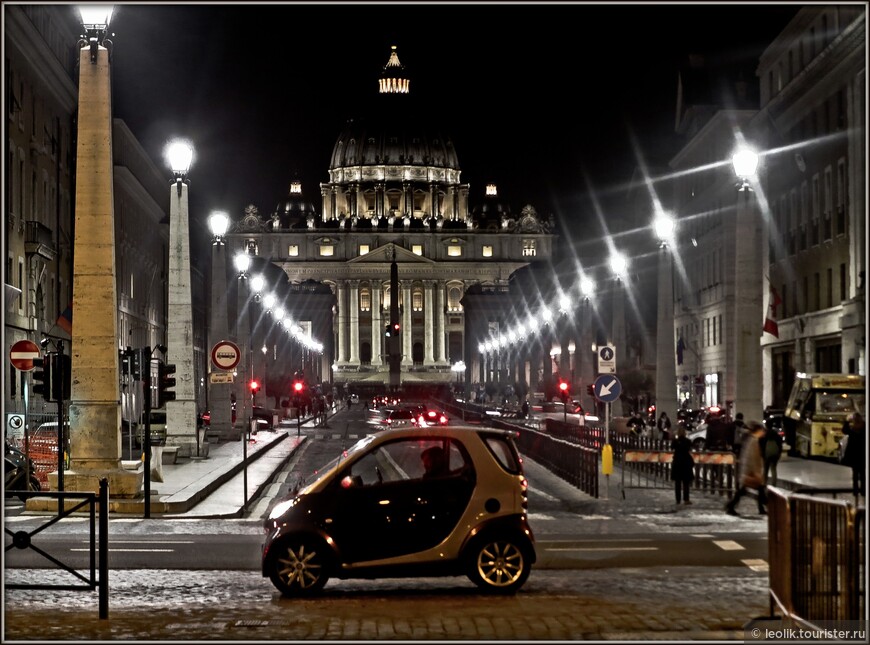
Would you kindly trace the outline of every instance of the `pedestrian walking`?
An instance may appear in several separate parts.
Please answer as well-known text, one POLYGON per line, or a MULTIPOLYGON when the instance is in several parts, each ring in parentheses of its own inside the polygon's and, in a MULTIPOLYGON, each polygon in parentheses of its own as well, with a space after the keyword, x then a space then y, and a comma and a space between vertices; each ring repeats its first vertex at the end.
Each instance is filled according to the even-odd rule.
POLYGON ((528 399, 524 399, 521 408, 521 418, 524 419, 528 418, 529 412, 529 404, 528 399))
POLYGON ((742 442, 747 432, 747 427, 744 421, 744 413, 738 412, 735 417, 733 424, 733 430, 732 449, 735 454, 739 458, 742 442))
POLYGON ((762 452, 764 463, 764 482, 765 486, 777 484, 777 465, 783 450, 783 439, 778 430, 771 425, 765 431, 762 441, 762 452))
POLYGON ((852 468, 853 491, 855 495, 865 495, 866 439, 865 420, 857 410, 844 422, 842 430, 846 444, 842 463, 852 468))
POLYGON ((657 425, 658 437, 663 440, 668 440, 670 437, 670 433, 672 425, 666 411, 662 411, 658 420, 657 425))
POLYGON ((747 425, 748 431, 744 437, 742 443, 738 468, 739 487, 733 498, 726 506, 726 514, 735 516, 739 515, 737 507, 741 498, 751 490, 755 490, 757 494, 758 513, 766 516, 766 495, 764 481, 764 462, 760 443, 765 431, 764 427, 759 421, 749 421, 747 425))
POLYGON ((674 482, 676 502, 678 506, 682 500, 685 505, 690 505, 690 485, 694 478, 694 460, 692 454, 692 445, 686 434, 685 426, 680 425, 672 442, 671 448, 673 452, 671 471, 671 478, 674 482))

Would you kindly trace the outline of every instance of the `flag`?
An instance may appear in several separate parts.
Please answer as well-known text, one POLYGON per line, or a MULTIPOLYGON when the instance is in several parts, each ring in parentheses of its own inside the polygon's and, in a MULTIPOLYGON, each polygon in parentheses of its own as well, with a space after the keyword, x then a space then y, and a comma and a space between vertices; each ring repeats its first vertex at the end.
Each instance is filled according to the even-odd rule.
POLYGON ((775 288, 771 284, 770 288, 769 305, 763 328, 763 332, 769 333, 775 337, 779 338, 778 326, 776 318, 777 314, 777 308, 782 302, 781 298, 775 288))
POLYGON ((685 345, 682 337, 679 337, 676 347, 677 364, 682 366, 683 362, 683 352, 685 348, 685 345))
POLYGON ((66 333, 71 335, 72 319, 72 305, 69 305, 61 314, 54 325, 64 330, 66 333))

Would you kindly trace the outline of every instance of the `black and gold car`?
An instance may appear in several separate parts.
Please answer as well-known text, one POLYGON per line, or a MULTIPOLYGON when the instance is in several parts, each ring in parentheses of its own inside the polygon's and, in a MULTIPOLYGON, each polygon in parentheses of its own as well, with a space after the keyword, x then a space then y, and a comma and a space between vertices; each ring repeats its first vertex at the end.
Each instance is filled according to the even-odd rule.
POLYGON ((512 432, 485 428, 413 426, 367 436, 319 470, 318 477, 293 497, 276 505, 263 525, 267 535, 262 554, 262 571, 285 596, 304 596, 320 591, 329 579, 432 576, 466 576, 485 591, 504 594, 515 593, 525 582, 536 559, 534 540, 527 513, 527 483, 512 432))

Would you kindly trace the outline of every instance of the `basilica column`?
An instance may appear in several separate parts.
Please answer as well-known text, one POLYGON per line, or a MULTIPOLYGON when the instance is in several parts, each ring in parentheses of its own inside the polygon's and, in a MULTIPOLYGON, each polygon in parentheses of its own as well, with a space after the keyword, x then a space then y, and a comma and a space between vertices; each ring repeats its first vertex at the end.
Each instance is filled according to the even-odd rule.
POLYGON ((337 296, 338 310, 337 323, 338 348, 337 365, 342 366, 347 364, 347 354, 345 338, 347 323, 347 309, 346 284, 344 280, 339 280, 337 283, 337 296))
POLYGON ((433 350, 434 338, 434 332, 433 289, 436 281, 431 280, 426 280, 424 283, 424 366, 430 366, 434 365, 434 354, 433 350))
POLYGON ((436 183, 431 181, 430 186, 430 217, 435 218, 438 216, 439 212, 437 201, 437 196, 436 183))
POLYGON ((382 346, 383 330, 384 326, 382 322, 381 311, 381 283, 374 280, 371 284, 371 303, 372 321, 371 336, 372 358, 372 365, 378 367, 383 366, 383 351, 382 346))
POLYGON ((435 350, 436 362, 440 365, 447 365, 448 361, 446 355, 447 335, 445 305, 445 297, 446 284, 442 281, 438 281, 436 286, 435 293, 436 337, 435 350))
POLYGON ((402 357, 401 366, 404 368, 413 366, 412 353, 412 306, 411 285, 411 281, 401 281, 402 295, 402 327, 401 331, 402 341, 402 357))
POLYGON ((385 215, 384 200, 384 188, 385 188, 383 183, 377 183, 375 186, 375 210, 377 215, 381 217, 385 215))
POLYGON ((349 365, 358 367, 360 365, 359 354, 359 300, 358 296, 359 280, 350 280, 348 283, 350 287, 349 296, 349 317, 348 321, 350 342, 349 353, 349 365))
POLYGON ((361 217, 361 209, 360 207, 362 203, 361 194, 362 189, 360 184, 356 183, 354 186, 354 214, 361 217))

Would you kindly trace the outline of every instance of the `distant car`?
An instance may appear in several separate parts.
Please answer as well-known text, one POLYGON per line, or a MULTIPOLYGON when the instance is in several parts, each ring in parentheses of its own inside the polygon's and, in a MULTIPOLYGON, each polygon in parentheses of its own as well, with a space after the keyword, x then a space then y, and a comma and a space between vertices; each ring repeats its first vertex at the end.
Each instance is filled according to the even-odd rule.
POLYGON ((512 432, 487 428, 451 427, 408 428, 366 436, 320 469, 318 477, 291 498, 276 505, 264 522, 266 536, 262 551, 262 572, 285 597, 309 596, 321 591, 329 579, 435 576, 466 576, 485 592, 513 595, 526 582, 536 558, 534 538, 528 519, 527 483, 512 432))
POLYGON ((417 413, 418 424, 424 423, 430 425, 449 425, 450 420, 446 413, 436 408, 425 406, 421 406, 417 413))
POLYGON ((415 425, 416 419, 413 411, 408 408, 394 408, 386 410, 382 419, 380 419, 380 426, 392 429, 415 425))
POLYGON ((551 419, 575 424, 581 426, 585 426, 585 416, 582 407, 571 404, 569 404, 566 411, 566 405, 560 401, 545 401, 541 402, 535 402, 530 409, 529 418, 533 420, 542 421, 545 419, 551 419))
POLYGON ((359 403, 359 396, 356 394, 351 394, 349 398, 349 400, 350 404, 355 405, 359 403))

